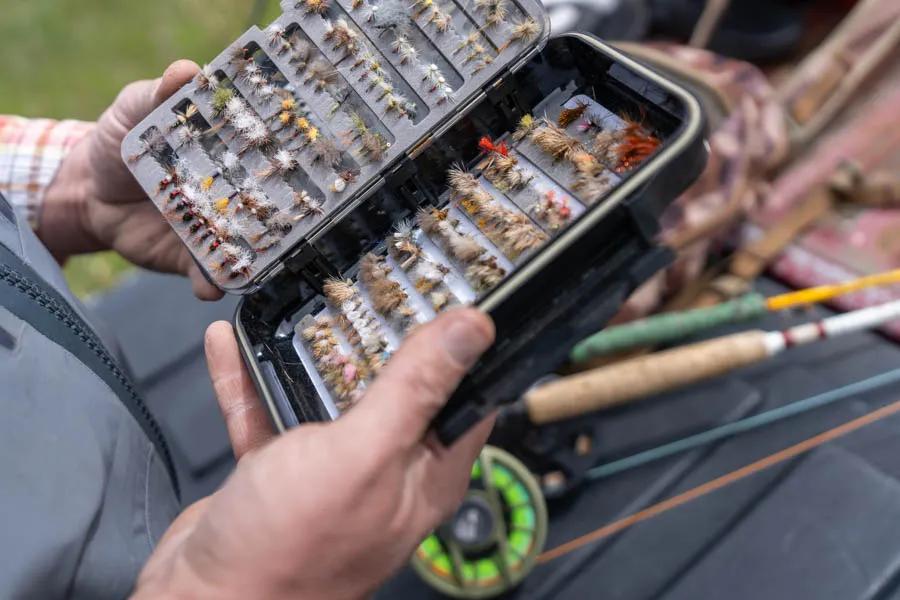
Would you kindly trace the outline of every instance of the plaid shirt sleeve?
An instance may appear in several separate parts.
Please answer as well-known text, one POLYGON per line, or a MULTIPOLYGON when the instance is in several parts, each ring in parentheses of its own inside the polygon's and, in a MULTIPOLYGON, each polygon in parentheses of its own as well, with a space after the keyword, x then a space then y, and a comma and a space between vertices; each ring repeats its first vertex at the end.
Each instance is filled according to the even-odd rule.
POLYGON ((33 229, 37 227, 40 209, 47 188, 53 179, 62 160, 68 152, 92 127, 93 123, 69 120, 30 119, 14 116, 0 115, 0 193, 4 194, 21 218, 25 218, 33 229))

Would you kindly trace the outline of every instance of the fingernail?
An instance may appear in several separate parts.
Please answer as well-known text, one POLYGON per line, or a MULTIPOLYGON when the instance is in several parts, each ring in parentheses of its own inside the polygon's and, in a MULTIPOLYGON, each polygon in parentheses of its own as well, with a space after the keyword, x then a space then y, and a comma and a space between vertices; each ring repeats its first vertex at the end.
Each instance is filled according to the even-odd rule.
POLYGON ((469 316, 459 316, 447 329, 443 337, 442 343, 445 349, 454 360, 467 368, 472 366, 492 342, 486 332, 484 327, 478 325, 475 319, 469 316))

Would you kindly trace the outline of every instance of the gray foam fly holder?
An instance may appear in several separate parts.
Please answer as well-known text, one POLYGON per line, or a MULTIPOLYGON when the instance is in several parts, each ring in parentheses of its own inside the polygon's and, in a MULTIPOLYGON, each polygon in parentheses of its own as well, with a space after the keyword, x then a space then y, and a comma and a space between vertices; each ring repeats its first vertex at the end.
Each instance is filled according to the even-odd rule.
POLYGON ((538 50, 549 33, 545 11, 536 0, 504 0, 508 15, 489 24, 489 3, 477 0, 372 0, 283 0, 283 14, 264 30, 252 27, 204 68, 203 74, 177 92, 129 133, 122 145, 123 160, 214 283, 227 292, 244 293, 258 288, 297 248, 383 182, 392 167, 428 139, 453 124, 453 117, 500 76, 538 50), (533 19, 537 32, 528 39, 510 39, 514 26, 533 19), (259 147, 248 140, 258 138, 264 125, 268 143, 259 147), (376 140, 379 150, 373 158, 371 140, 376 140))

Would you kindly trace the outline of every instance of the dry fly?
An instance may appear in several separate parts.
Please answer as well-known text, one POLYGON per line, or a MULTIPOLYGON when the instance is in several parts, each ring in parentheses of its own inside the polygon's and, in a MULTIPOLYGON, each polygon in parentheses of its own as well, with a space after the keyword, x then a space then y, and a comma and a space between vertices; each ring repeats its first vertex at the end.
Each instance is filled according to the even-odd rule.
POLYGON ((297 73, 299 74, 306 70, 311 58, 313 48, 311 43, 307 40, 295 37, 292 46, 293 51, 289 60, 290 63, 297 65, 297 73))
POLYGON ((418 51, 405 36, 400 35, 393 41, 391 45, 393 52, 397 54, 400 58, 399 63, 404 64, 416 61, 418 57, 418 51))
POLYGON ((265 35, 270 45, 274 46, 281 40, 285 39, 286 33, 284 26, 277 22, 274 22, 265 28, 265 35))
POLYGON ((446 102, 452 102, 453 98, 454 90, 448 85, 440 85, 435 91, 438 99, 436 104, 440 105, 446 102))
POLYGON ((530 140, 543 151, 548 154, 555 160, 569 160, 574 153, 583 150, 581 142, 571 136, 554 123, 544 119, 541 125, 535 128, 530 135, 530 140))
POLYGON ((446 251, 456 260, 464 264, 471 264, 484 254, 485 250, 478 241, 467 235, 459 233, 449 221, 446 211, 440 211, 434 208, 423 208, 417 212, 417 221, 422 230, 441 241, 446 251))
POLYGON ((214 91, 218 88, 219 82, 214 69, 211 65, 207 64, 199 71, 195 77, 195 81, 197 85, 197 89, 203 91, 214 91))
POLYGON ((590 106, 589 103, 583 100, 579 99, 574 107, 570 108, 563 108, 559 114, 557 120, 557 124, 564 129, 582 117, 590 106))
POLYGON ((540 199, 535 202, 530 209, 533 214, 551 230, 555 231, 560 229, 564 225, 571 219, 572 213, 568 198, 564 197, 559 198, 554 190, 547 190, 540 199))
POLYGON ((239 64, 248 59, 248 51, 245 47, 238 45, 230 48, 228 52, 229 59, 229 63, 234 64, 239 64))
POLYGON ((536 125, 536 122, 532 115, 528 114, 520 118, 516 131, 512 135, 512 139, 517 142, 522 140, 530 134, 536 125))
POLYGON ((202 132, 191 125, 183 125, 177 132, 178 147, 193 147, 202 136, 202 132))
POLYGON ((311 162, 323 164, 335 169, 340 165, 342 152, 332 140, 324 137, 319 137, 315 142, 310 143, 311 162))
POLYGON ((495 62, 492 56, 487 55, 481 56, 481 61, 472 71, 472 76, 477 74, 495 62))
POLYGON ((220 87, 216 89, 210 102, 210 107, 213 113, 217 117, 225 113, 227 106, 234 97, 234 92, 229 88, 220 87))
POLYGON ((511 27, 510 34, 506 41, 497 49, 498 54, 501 53, 512 44, 517 42, 530 43, 536 39, 540 32, 540 26, 533 18, 529 17, 524 20, 515 24, 511 27))
POLYGON ((486 54, 487 51, 484 46, 478 43, 474 43, 471 47, 471 51, 469 53, 465 58, 462 64, 467 64, 486 54))
POLYGON ((416 242, 414 238, 412 221, 406 220, 402 220, 396 224, 388 246, 391 254, 398 262, 402 270, 407 271, 413 267, 422 254, 422 249, 416 242))
POLYGON ((333 23, 326 21, 323 38, 327 41, 331 42, 336 50, 343 50, 347 56, 354 56, 359 52, 360 48, 357 33, 353 31, 344 19, 339 19, 333 23))
POLYGON ((308 66, 308 71, 304 81, 305 84, 314 83, 315 91, 320 92, 330 85, 335 84, 338 80, 338 72, 333 68, 331 64, 321 59, 317 59, 308 66))
POLYGON ((471 33, 460 43, 458 45, 453 52, 454 55, 459 53, 471 46, 475 44, 481 39, 482 35, 480 31, 475 31, 471 33))
POLYGON ((499 266, 496 257, 489 256, 480 258, 480 259, 466 268, 465 275, 466 279, 470 282, 477 291, 482 292, 489 290, 497 286, 503 279, 506 275, 506 270, 499 266))
POLYGON ((175 110, 176 121, 170 129, 174 129, 180 126, 188 124, 192 118, 199 114, 199 111, 197 107, 193 102, 189 102, 183 110, 175 110))
POLYGON ((341 307, 346 303, 356 298, 356 292, 353 287, 353 282, 350 280, 344 280, 332 278, 326 281, 323 285, 323 291, 328 299, 337 307, 341 307))
POLYGON ((312 198, 308 192, 302 190, 298 192, 294 192, 292 208, 300 213, 294 217, 294 221, 299 221, 310 216, 319 216, 324 214, 324 210, 320 202, 312 198))
POLYGON ((488 159, 488 163, 485 167, 483 172, 485 177, 499 189, 505 192, 511 190, 521 189, 531 182, 534 176, 518 166, 518 160, 512 155, 507 156, 495 154, 488 159))
POLYGON ((389 278, 391 270, 383 258, 369 252, 360 262, 359 279, 368 291, 375 311, 387 317, 400 316, 406 318, 410 317, 414 314, 406 304, 408 296, 400 284, 389 278))
POLYGON ((220 248, 223 259, 221 263, 217 266, 219 271, 227 266, 230 268, 232 277, 243 276, 249 276, 250 271, 254 258, 252 252, 236 244, 230 243, 224 243, 220 248))
POLYGON ((434 25, 436 31, 440 34, 446 33, 452 27, 452 18, 450 14, 446 13, 435 7, 426 23, 429 24, 434 25))
POLYGON ((587 204, 593 204, 598 200, 609 190, 611 183, 606 167, 598 161, 595 156, 585 151, 578 151, 570 159, 575 167, 576 177, 572 187, 587 204))
POLYGON ((615 167, 616 172, 620 173, 631 169, 640 164, 656 151, 661 143, 660 139, 651 134, 638 123, 626 118, 626 127, 619 132, 620 138, 615 148, 618 161, 615 167))
POLYGON ((413 13, 413 18, 418 19, 423 13, 434 5, 434 0, 417 0, 414 4, 410 6, 410 9, 415 9, 413 13))
POLYGON ((267 179, 276 175, 285 176, 298 168, 299 164, 295 156, 289 150, 283 149, 276 152, 272 158, 268 167, 259 173, 258 176, 263 179, 267 179))
POLYGON ((295 3, 295 9, 303 8, 303 10, 307 13, 322 15, 328 12, 331 3, 330 0, 302 0, 295 3))
POLYGON ((373 162, 378 162, 382 161, 389 146, 389 144, 381 134, 370 130, 367 130, 361 134, 360 139, 362 146, 362 151, 369 160, 373 162))
POLYGON ((591 152, 598 160, 607 164, 611 164, 615 162, 614 149, 621 139, 621 132, 617 130, 604 130, 597 133, 593 141, 591 148, 591 152))

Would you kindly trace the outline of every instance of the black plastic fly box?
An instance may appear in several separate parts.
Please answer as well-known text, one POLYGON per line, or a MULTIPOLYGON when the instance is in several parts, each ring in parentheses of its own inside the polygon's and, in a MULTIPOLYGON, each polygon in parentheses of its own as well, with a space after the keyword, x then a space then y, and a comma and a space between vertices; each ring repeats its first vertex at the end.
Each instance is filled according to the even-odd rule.
POLYGON ((574 33, 551 39, 543 7, 529 0, 285 0, 282 17, 264 30, 253 28, 127 136, 122 156, 213 283, 228 292, 244 295, 234 320, 245 359, 279 429, 335 418, 363 399, 366 387, 413 328, 458 305, 475 305, 493 317, 498 341, 467 376, 434 425, 441 439, 448 444, 497 405, 514 400, 540 376, 560 366, 573 343, 604 325, 632 290, 669 261, 669 252, 654 245, 660 213, 699 173, 706 159, 699 105, 685 90, 589 36, 574 33))

